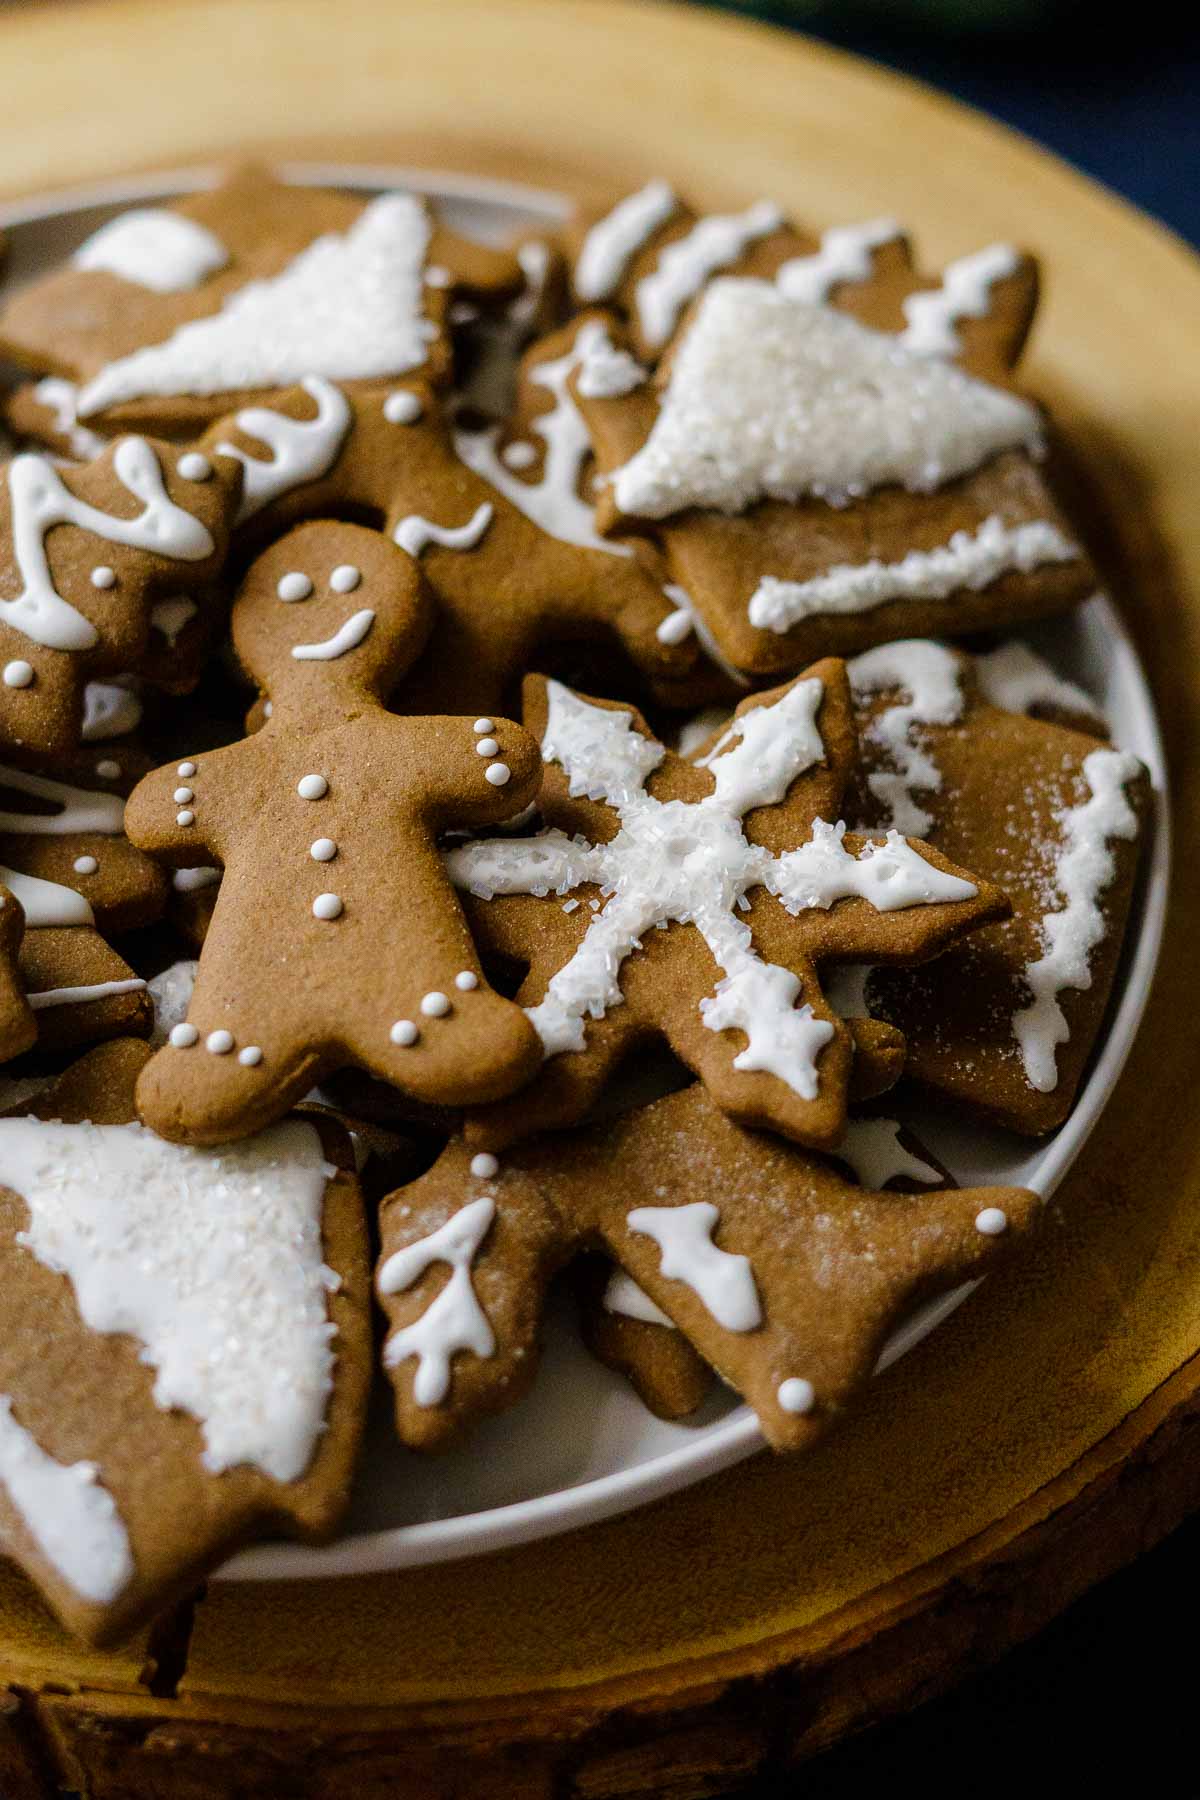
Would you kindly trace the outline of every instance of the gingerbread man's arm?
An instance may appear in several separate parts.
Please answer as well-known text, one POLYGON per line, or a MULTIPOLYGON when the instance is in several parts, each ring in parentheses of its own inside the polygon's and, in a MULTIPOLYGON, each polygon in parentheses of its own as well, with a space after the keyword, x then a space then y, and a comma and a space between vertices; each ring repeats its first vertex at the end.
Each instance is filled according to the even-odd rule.
POLYGON ((543 766, 538 744, 519 724, 503 718, 418 717, 394 720, 396 755, 392 765, 408 803, 423 790, 426 820, 436 828, 455 826, 474 830, 502 822, 528 806, 538 794, 543 766))
POLYGON ((143 778, 126 801, 124 830, 131 843, 173 867, 184 868, 225 861, 224 794, 229 791, 230 759, 255 749, 255 740, 183 758, 155 770, 143 778))

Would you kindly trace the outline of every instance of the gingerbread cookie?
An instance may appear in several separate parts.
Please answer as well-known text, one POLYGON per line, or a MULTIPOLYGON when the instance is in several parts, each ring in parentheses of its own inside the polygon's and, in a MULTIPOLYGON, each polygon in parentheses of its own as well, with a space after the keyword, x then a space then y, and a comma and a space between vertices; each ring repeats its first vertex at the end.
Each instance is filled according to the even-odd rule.
POLYGON ((89 464, 61 467, 39 454, 20 454, 0 470, 0 745, 30 752, 55 753, 73 748, 82 733, 85 687, 92 677, 137 670, 148 649, 154 607, 214 578, 222 565, 241 487, 239 463, 130 436, 89 464))
MULTIPOLYGON (((907 1073, 922 1084, 1020 1132, 1041 1135, 1066 1118, 1100 1027, 1117 967, 1150 800, 1149 777, 1136 757, 1076 731, 997 708, 982 699, 968 659, 937 643, 916 640, 881 646, 848 665, 862 745, 862 770, 846 803, 852 817, 868 829, 891 827, 925 836, 947 856, 966 861, 1000 884, 1012 902, 1012 917, 952 946, 939 966, 919 971, 875 970, 858 980, 856 1011, 874 1011, 903 1029, 908 1045, 907 1073)), ((995 666, 984 661, 984 680, 995 680, 995 666)))
POLYGON ((602 1248, 757 1413, 768 1442, 780 1450, 809 1444, 869 1377, 889 1334, 922 1303, 994 1267, 1035 1220, 1041 1204, 1032 1192, 1009 1188, 876 1194, 846 1182, 829 1162, 769 1134, 751 1132, 725 1116, 699 1084, 639 1110, 565 1137, 552 1137, 509 1151, 501 1162, 455 1139, 429 1173, 384 1201, 376 1289, 390 1324, 383 1357, 396 1389, 397 1427, 404 1441, 428 1449, 449 1442, 472 1419, 513 1404, 533 1380, 544 1295, 551 1277, 579 1247, 602 1248))
POLYGON ((741 702, 730 727, 694 765, 657 744, 638 713, 614 703, 593 701, 537 676, 525 683, 525 717, 547 763, 538 836, 471 842, 446 854, 452 880, 473 897, 468 914, 481 945, 529 970, 518 994, 537 1030, 547 1062, 537 1083, 519 1098, 474 1115, 468 1134, 491 1147, 581 1118, 617 1064, 645 1041, 663 1037, 733 1117, 826 1149, 842 1135, 851 1062, 852 1036, 823 999, 817 971, 822 964, 861 960, 853 946, 872 942, 881 961, 921 962, 965 931, 1008 911, 1000 890, 894 832, 881 841, 845 836, 838 809, 856 751, 843 665, 830 659, 782 689, 741 702))
POLYGON ((272 708, 263 730, 240 742, 161 769, 142 782, 127 805, 127 831, 134 842, 181 869, 218 863, 223 870, 188 1016, 138 1082, 138 1113, 171 1140, 207 1144, 243 1135, 274 1120, 327 1072, 356 1063, 416 1097, 444 1104, 479 1103, 507 1094, 537 1069, 539 1040, 520 1010, 488 988, 435 844, 438 829, 492 824, 531 802, 541 776, 536 747, 519 727, 499 718, 400 718, 386 711, 381 699, 418 652, 430 628, 430 603, 417 565, 377 532, 328 522, 298 528, 257 559, 232 614, 235 649, 272 708))
POLYGON ((0 1254, 7 1320, 0 1342, 0 1541, 69 1628, 91 1642, 105 1642, 134 1630, 251 1536, 278 1531, 312 1541, 329 1537, 344 1510, 365 1409, 370 1363, 367 1247, 349 1145, 331 1118, 296 1116, 235 1147, 210 1152, 169 1145, 133 1121, 133 1084, 148 1051, 123 1040, 92 1051, 22 1116, 0 1119, 0 1254))
POLYGON ((36 1021, 26 999, 18 964, 19 951, 24 931, 24 912, 19 902, 8 888, 0 884, 0 1063, 7 1062, 32 1046, 37 1036, 36 1021))

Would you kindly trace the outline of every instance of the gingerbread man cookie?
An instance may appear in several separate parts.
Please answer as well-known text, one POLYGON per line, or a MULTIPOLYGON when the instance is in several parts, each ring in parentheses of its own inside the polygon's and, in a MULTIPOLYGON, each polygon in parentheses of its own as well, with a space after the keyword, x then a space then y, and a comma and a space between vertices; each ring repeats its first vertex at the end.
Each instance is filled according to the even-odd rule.
POLYGON ((541 775, 536 747, 519 727, 501 718, 400 718, 386 711, 381 699, 418 652, 431 624, 431 605, 417 565, 381 535, 358 526, 326 523, 300 527, 255 562, 234 605, 233 634, 237 654, 270 703, 267 724, 246 740, 161 769, 141 783, 127 805, 130 839, 178 868, 219 864, 223 872, 187 1018, 148 1067, 137 1088, 140 1117, 169 1139, 208 1144, 243 1135, 275 1119, 327 1072, 357 1063, 415 1097, 443 1104, 479 1103, 505 1095, 533 1073, 541 1057, 536 1034, 519 1009, 489 989, 435 844, 438 829, 493 824, 532 801, 541 775))
POLYGON ((0 1062, 7 1062, 32 1046, 37 1036, 36 1020, 26 998, 18 967, 18 957, 24 930, 24 912, 19 902, 8 888, 0 884, 0 1062))
POLYGON ((830 659, 783 689, 745 701, 700 764, 689 764, 655 741, 640 715, 615 703, 593 701, 537 676, 525 683, 525 716, 547 763, 538 836, 471 842, 446 854, 452 880, 473 897, 468 914, 481 943, 530 970, 517 996, 535 1023, 547 1062, 540 1079, 521 1099, 474 1115, 469 1135, 491 1147, 580 1118, 617 1064, 647 1039, 664 1038, 732 1116, 827 1149, 842 1135, 851 1063, 852 1035, 823 999, 816 970, 823 964, 857 960, 852 945, 871 941, 882 961, 921 962, 966 930, 1008 911, 1000 891, 896 832, 881 840, 848 837, 838 820, 842 791, 856 756, 844 667, 830 659))

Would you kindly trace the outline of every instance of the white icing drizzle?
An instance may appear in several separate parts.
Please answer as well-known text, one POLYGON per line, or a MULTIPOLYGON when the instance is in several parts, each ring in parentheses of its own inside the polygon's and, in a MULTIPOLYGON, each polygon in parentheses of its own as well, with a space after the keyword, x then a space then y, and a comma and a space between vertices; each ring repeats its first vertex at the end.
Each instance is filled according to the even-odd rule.
POLYGON ((451 1383, 451 1359, 457 1351, 470 1351, 479 1358, 490 1358, 496 1350, 494 1332, 475 1294, 471 1274, 473 1260, 495 1217, 495 1201, 487 1194, 467 1204, 430 1235, 391 1254, 377 1277, 379 1293, 386 1296, 406 1291, 433 1263, 442 1262, 451 1269, 450 1279, 416 1322, 391 1334, 384 1348, 384 1365, 392 1369, 412 1355, 419 1359, 413 1386, 414 1403, 425 1408, 444 1401, 451 1383))
POLYGON ((169 648, 173 649, 182 630, 198 613, 197 603, 188 596, 180 596, 154 604, 151 610, 150 624, 166 638, 169 648))
POLYGON ((154 1007, 154 1023, 150 1042, 154 1048, 159 1048, 169 1040, 172 1029, 185 1021, 192 997, 198 965, 196 960, 179 960, 158 973, 146 984, 154 1007))
POLYGON ((262 442, 270 453, 267 460, 250 454, 223 440, 215 446, 216 453, 236 458, 243 465, 244 483, 238 518, 239 524, 282 495, 327 473, 338 457, 353 419, 350 404, 340 389, 321 377, 307 376, 300 383, 317 405, 315 417, 303 421, 264 407, 245 408, 235 416, 235 423, 246 435, 262 442))
POLYGON ((535 384, 547 388, 553 397, 553 407, 534 421, 531 428, 546 444, 542 476, 535 482, 525 481, 506 467, 497 452, 498 428, 477 432, 454 431, 454 448, 461 461, 484 479, 541 530, 562 541, 611 555, 630 556, 632 550, 597 534, 592 506, 578 496, 579 479, 591 449, 590 433, 569 391, 570 376, 606 331, 600 322, 593 319, 582 324, 566 354, 536 367, 529 376, 535 384))
POLYGON ((143 979, 133 977, 101 983, 63 987, 28 993, 26 997, 30 1008, 34 1011, 66 1005, 85 1004, 89 1002, 144 990, 147 984, 143 979))
POLYGON ((694 298, 714 274, 736 262, 751 244, 779 229, 784 221, 779 207, 763 200, 740 214, 707 216, 699 221, 687 235, 664 246, 653 270, 636 284, 635 304, 642 336, 649 348, 660 349, 667 342, 685 305, 694 298))
POLYGON ((94 914, 88 901, 74 889, 45 879, 25 874, 0 863, 0 883, 8 887, 22 905, 27 929, 94 924, 94 914))
POLYGON ((710 1202, 700 1201, 673 1207, 640 1207, 629 1212, 625 1221, 630 1231, 651 1236, 660 1247, 660 1273, 667 1278, 682 1281, 692 1289, 719 1325, 734 1333, 754 1331, 762 1322, 762 1312, 751 1262, 743 1255, 726 1253, 712 1242, 712 1234, 719 1221, 719 1209, 710 1202))
POLYGON ((477 507, 469 520, 459 527, 441 526, 420 515, 410 515, 398 523, 393 533, 394 541, 412 557, 419 558, 430 543, 456 550, 472 550, 481 540, 495 516, 492 503, 484 502, 477 507))
POLYGON ((107 446, 106 441, 98 434, 78 423, 77 415, 78 385, 60 377, 46 377, 36 383, 33 389, 33 399, 52 413, 54 430, 65 439, 70 455, 81 460, 90 460, 102 454, 107 446))
POLYGON ((876 559, 857 565, 837 565, 819 576, 800 582, 764 576, 749 601, 748 616, 753 626, 782 634, 809 616, 863 613, 889 602, 944 600, 962 591, 978 593, 1007 572, 1029 573, 1047 564, 1077 560, 1080 548, 1049 520, 1037 520, 1010 527, 992 514, 973 532, 957 530, 946 544, 929 551, 911 551, 898 562, 884 563, 876 559))
POLYGON ((67 523, 114 543, 155 555, 189 561, 211 557, 216 545, 202 522, 168 498, 158 458, 145 439, 130 436, 119 443, 113 456, 113 471, 127 490, 142 503, 142 510, 131 520, 107 514, 70 493, 52 461, 33 452, 18 456, 9 464, 8 476, 12 513, 12 557, 24 585, 18 597, 0 600, 0 619, 44 647, 71 651, 89 649, 99 641, 95 627, 54 589, 44 541, 53 527, 67 523))
POLYGON ((577 380, 577 391, 586 398, 605 398, 622 396, 642 386, 650 373, 629 353, 616 347, 602 326, 599 336, 589 337, 587 348, 580 359, 577 380))
POLYGON ((192 868, 178 869, 172 873, 172 886, 176 892, 189 893, 211 886, 218 885, 221 879, 221 871, 215 867, 201 866, 192 868))
POLYGON ((123 831, 124 803, 120 797, 109 793, 84 790, 48 777, 0 764, 0 791, 7 789, 30 797, 57 803, 59 811, 30 813, 0 809, 0 831, 15 834, 42 836, 58 836, 79 833, 100 833, 117 836, 123 831))
POLYGON ((1013 246, 997 243, 947 265, 939 288, 915 292, 906 297, 902 306, 908 324, 898 340, 911 353, 922 356, 954 357, 963 348, 955 325, 965 318, 985 318, 990 310, 993 286, 1017 272, 1021 255, 1013 246))
POLYGON ((12 1396, 0 1393, 0 1483, 43 1556, 74 1591, 87 1601, 100 1606, 114 1601, 134 1576, 134 1563, 127 1532, 111 1494, 101 1485, 96 1464, 84 1460, 67 1466, 49 1456, 13 1415, 12 1396))
POLYGON ((1033 999, 1015 1014, 1013 1024, 1027 1079, 1038 1092, 1052 1092, 1057 1085, 1056 1047, 1071 1035, 1057 996, 1067 989, 1085 990, 1091 986, 1090 954, 1102 942, 1106 929, 1099 899, 1116 875, 1116 859, 1110 846, 1113 839, 1132 840, 1138 833, 1137 817, 1123 789, 1138 776, 1142 765, 1132 753, 1098 748, 1084 759, 1083 772, 1091 791, 1089 800, 1059 815, 1064 839, 1051 878, 1066 904, 1040 921, 1045 953, 1023 971, 1033 999))
POLYGON ((1026 402, 938 360, 913 356, 891 334, 876 332, 834 308, 786 298, 773 283, 725 277, 710 284, 674 357, 658 417, 644 446, 613 476, 613 493, 623 513, 660 519, 696 504, 734 513, 765 497, 791 502, 809 494, 839 506, 882 485, 899 484, 915 492, 929 492, 1011 447, 1041 450, 1040 414, 1026 402))
POLYGON ((551 252, 548 244, 540 240, 532 240, 518 246, 516 255, 525 283, 523 292, 514 298, 507 310, 506 320, 510 335, 520 344, 533 329, 541 307, 551 266, 551 252))
POLYGON ((34 1119, 0 1120, 0 1178, 26 1201, 31 1223, 17 1240, 47 1267, 70 1278, 81 1318, 93 1332, 130 1334, 141 1344, 141 1360, 157 1371, 153 1396, 159 1408, 186 1410, 204 1427, 203 1466, 213 1474, 248 1463, 281 1483, 298 1479, 311 1461, 324 1422, 334 1367, 327 1297, 339 1280, 323 1263, 322 1214, 329 1169, 313 1127, 289 1120, 240 1143, 212 1151, 169 1144, 140 1125, 48 1124, 34 1119))
POLYGON ((916 800, 914 791, 941 792, 942 774, 931 754, 913 735, 914 726, 952 724, 962 716, 964 706, 959 664, 953 653, 933 640, 901 640, 875 648, 848 662, 847 671, 854 699, 860 703, 881 692, 896 689, 906 693, 907 699, 885 709, 866 729, 867 741, 882 748, 893 766, 871 770, 866 779, 871 792, 884 809, 886 824, 910 837, 926 837, 934 824, 933 815, 916 800))
POLYGON ((336 659, 356 648, 364 641, 372 629, 376 615, 373 610, 363 608, 351 615, 331 637, 319 642, 299 644, 292 647, 291 654, 294 659, 327 661, 336 659))
POLYGON ((659 642, 669 645, 680 644, 693 634, 695 627, 695 616, 692 607, 680 606, 662 620, 656 630, 656 637, 659 642))
POLYGON ((865 1118, 850 1121, 835 1152, 836 1156, 850 1165, 859 1181, 867 1189, 882 1190, 892 1178, 904 1176, 927 1185, 938 1185, 944 1180, 939 1170, 904 1147, 898 1136, 902 1128, 897 1120, 886 1118, 865 1118))
POLYGON ((79 413, 84 418, 115 405, 150 395, 212 395, 241 390, 288 387, 312 374, 342 380, 392 377, 424 365, 436 328, 424 315, 423 269, 431 229, 424 206, 412 196, 395 192, 370 201, 349 231, 317 238, 275 277, 247 284, 230 295, 218 313, 186 323, 163 343, 149 346, 107 365, 79 394, 79 413))
POLYGON ((192 289, 230 262, 226 247, 210 229, 179 213, 163 208, 138 208, 127 211, 104 225, 82 244, 72 258, 74 268, 84 271, 105 271, 124 280, 159 293, 173 293, 192 289))
POLYGON ((615 294, 635 256, 678 209, 677 196, 665 181, 656 179, 629 195, 590 228, 580 248, 573 275, 574 293, 581 303, 592 304, 608 299, 615 294))
POLYGON ((975 668, 981 692, 993 705, 1012 712, 1029 714, 1041 707, 1052 708, 1093 723, 1103 730, 1108 725, 1094 698, 1081 687, 1061 676, 1026 644, 1014 639, 976 657, 975 668))
POLYGON ((83 743, 108 741, 136 730, 142 719, 143 708, 141 699, 135 691, 118 683, 94 681, 86 683, 84 693, 84 715, 80 736, 83 743))
POLYGON ((873 270, 874 252, 885 244, 895 241, 903 235, 902 227, 893 219, 883 218, 856 225, 831 228, 822 234, 819 250, 814 254, 793 259, 782 265, 776 275, 776 285, 786 297, 812 303, 827 302, 836 286, 846 283, 860 283, 869 279, 873 270))
POLYGON ((768 1070, 806 1099, 817 1094, 816 1057, 834 1032, 807 1004, 795 1006, 801 983, 788 969, 761 961, 738 906, 749 889, 763 885, 793 914, 858 894, 879 910, 973 897, 974 886, 936 870, 895 834, 854 858, 843 848, 842 828, 816 822, 809 842, 778 857, 746 840, 740 823, 747 812, 781 802, 795 778, 821 758, 824 749, 815 723, 824 688, 811 677, 793 684, 779 700, 738 717, 705 762, 713 777, 713 791, 698 802, 659 801, 645 791, 646 779, 667 753, 634 729, 630 714, 594 706, 557 682, 548 682, 549 714, 541 752, 565 770, 571 795, 605 800, 619 816, 620 829, 610 842, 594 845, 551 828, 531 838, 478 840, 446 852, 446 865, 455 884, 486 899, 498 894, 565 894, 587 883, 598 883, 605 900, 567 964, 553 976, 543 1000, 527 1011, 548 1056, 586 1048, 585 1023, 621 1003, 620 968, 648 930, 673 923, 697 928, 724 976, 699 1008, 708 1029, 739 1028, 749 1040, 732 1064, 738 1070, 768 1070))
POLYGON ((618 1268, 613 1268, 604 1291, 602 1302, 604 1310, 642 1322, 660 1325, 670 1329, 676 1329, 673 1322, 626 1272, 618 1268))

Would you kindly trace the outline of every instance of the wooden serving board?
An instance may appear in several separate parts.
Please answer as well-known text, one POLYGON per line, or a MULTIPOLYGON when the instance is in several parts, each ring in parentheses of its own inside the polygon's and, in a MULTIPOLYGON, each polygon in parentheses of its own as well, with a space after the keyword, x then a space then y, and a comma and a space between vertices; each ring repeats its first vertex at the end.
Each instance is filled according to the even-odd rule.
POLYGON ((15 1800, 48 1794, 52 1776, 101 1799, 248 1795, 538 1799, 713 1795, 933 1692, 1013 1644, 1200 1504, 1200 1029, 1200 905, 1191 884, 1200 814, 1194 723, 1200 684, 1200 505, 1196 504, 1200 267, 1180 243, 1029 144, 915 86, 794 38, 707 13, 609 0, 165 0, 16 10, 0 22, 0 191, 13 194, 141 167, 206 160, 237 147, 482 172, 587 192, 661 172, 710 205, 770 195, 816 225, 890 212, 915 223, 929 264, 999 237, 1028 245, 1045 260, 1048 290, 1031 362, 1032 385, 1053 403, 1111 520, 1097 547, 1155 679, 1173 764, 1180 871, 1158 987, 1121 1088, 1057 1202, 1057 1219, 1011 1281, 993 1283, 874 1387, 855 1417, 813 1456, 787 1463, 762 1456, 677 1497, 587 1531, 473 1562, 351 1581, 213 1587, 194 1613, 124 1653, 84 1653, 54 1628, 18 1577, 0 1565, 0 1795, 15 1800))

